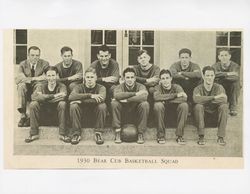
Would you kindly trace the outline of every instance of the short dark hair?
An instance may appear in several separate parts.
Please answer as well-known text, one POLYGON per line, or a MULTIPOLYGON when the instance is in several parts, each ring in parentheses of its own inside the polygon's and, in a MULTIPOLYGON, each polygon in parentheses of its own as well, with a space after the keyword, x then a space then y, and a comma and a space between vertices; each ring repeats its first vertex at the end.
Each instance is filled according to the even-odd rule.
POLYGON ((202 70, 203 75, 205 75, 205 72, 208 71, 213 71, 215 74, 215 69, 211 66, 205 66, 202 70))
POLYGON ((39 50, 39 54, 41 52, 40 48, 36 46, 31 46, 30 48, 29 46, 28 53, 30 53, 30 50, 39 50))
POLYGON ((106 45, 102 45, 98 47, 98 53, 101 51, 105 51, 103 52, 108 51, 110 54, 110 50, 108 46, 106 45))
POLYGON ((89 72, 91 72, 95 74, 96 74, 96 70, 92 67, 90 67, 85 70, 85 74, 89 72))
POLYGON ((127 67, 123 72, 123 77, 125 77, 125 74, 129 72, 131 72, 135 74, 136 74, 135 69, 132 67, 127 67))
POLYGON ((147 50, 143 49, 139 50, 137 53, 137 57, 138 57, 145 53, 149 55, 147 50))
POLYGON ((172 76, 172 74, 170 70, 166 69, 162 69, 160 72, 159 76, 161 79, 161 75, 165 74, 169 74, 171 78, 172 76))
POLYGON ((48 71, 55 71, 57 75, 59 73, 58 70, 59 69, 55 66, 49 66, 45 69, 44 73, 45 71, 45 75, 48 71))
POLYGON ((184 53, 190 54, 189 55, 191 58, 192 53, 190 49, 186 48, 182 48, 179 52, 179 56, 184 53))
POLYGON ((68 51, 71 51, 72 56, 73 55, 73 51, 70 47, 66 46, 65 46, 61 48, 61 54, 63 54, 68 51))
POLYGON ((220 52, 224 51, 228 52, 231 56, 231 52, 229 48, 220 48, 218 51, 218 55, 220 55, 220 52))

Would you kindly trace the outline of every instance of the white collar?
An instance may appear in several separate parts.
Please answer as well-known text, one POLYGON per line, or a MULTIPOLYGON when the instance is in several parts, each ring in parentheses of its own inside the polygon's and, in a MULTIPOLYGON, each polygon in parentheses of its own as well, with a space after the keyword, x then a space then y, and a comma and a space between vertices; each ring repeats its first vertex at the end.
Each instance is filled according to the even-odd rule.
MULTIPOLYGON (((34 64, 34 69, 36 69, 37 64, 38 63, 34 64)), ((30 63, 30 64, 31 70, 33 65, 33 64, 30 63)))

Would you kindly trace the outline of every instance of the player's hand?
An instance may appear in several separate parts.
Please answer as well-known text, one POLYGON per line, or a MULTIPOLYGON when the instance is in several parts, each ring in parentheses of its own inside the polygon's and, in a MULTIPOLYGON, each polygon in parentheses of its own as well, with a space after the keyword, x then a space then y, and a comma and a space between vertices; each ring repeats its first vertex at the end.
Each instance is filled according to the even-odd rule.
POLYGON ((77 101, 71 101, 70 104, 81 104, 81 101, 79 100, 77 101))
POLYGON ((149 93, 145 90, 141 90, 137 92, 136 91, 136 96, 143 95, 143 94, 147 94, 149 93))
POLYGON ((154 82, 158 82, 159 80, 159 78, 157 77, 152 77, 145 80, 147 81, 145 82, 149 83, 154 82))
POLYGON ((96 100, 97 103, 101 103, 103 101, 103 97, 99 94, 93 94, 92 93, 91 98, 96 100))
POLYGON ((44 75, 42 75, 37 77, 33 77, 32 76, 31 81, 41 81, 46 80, 46 79, 44 75))
POLYGON ((227 76, 238 76, 238 73, 236 72, 229 72, 228 71, 227 76))
POLYGON ((187 99, 187 96, 185 92, 179 92, 178 94, 177 92, 177 97, 186 97, 187 99))
POLYGON ((63 92, 61 92, 54 95, 55 98, 65 97, 67 95, 63 92))
POLYGON ((228 97, 225 95, 227 94, 222 93, 214 97, 214 99, 219 99, 228 97))
POLYGON ((71 81, 78 80, 82 79, 82 75, 80 74, 76 74, 67 78, 69 79, 67 80, 71 81))
POLYGON ((108 76, 110 77, 106 77, 102 78, 103 81, 109 83, 113 83, 117 82, 117 78, 114 76, 108 76))

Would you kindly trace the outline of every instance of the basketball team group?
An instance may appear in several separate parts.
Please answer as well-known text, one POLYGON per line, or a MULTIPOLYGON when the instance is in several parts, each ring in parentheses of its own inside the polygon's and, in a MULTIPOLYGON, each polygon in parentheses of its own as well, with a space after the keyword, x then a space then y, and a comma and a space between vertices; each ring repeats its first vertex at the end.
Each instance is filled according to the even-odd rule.
POLYGON ((114 132, 114 142, 118 144, 122 143, 124 126, 132 123, 136 129, 136 142, 142 145, 145 141, 144 135, 150 120, 157 129, 157 142, 163 145, 166 141, 165 129, 172 124, 176 129, 176 142, 181 145, 185 145, 184 130, 188 117, 192 117, 198 134, 197 139, 198 145, 206 145, 205 128, 214 125, 218 128, 216 141, 220 145, 226 145, 225 137, 228 115, 237 116, 237 103, 240 91, 240 66, 231 60, 230 49, 224 48, 218 51, 218 62, 211 66, 201 67, 191 61, 192 53, 190 49, 184 48, 179 51, 179 61, 171 65, 169 69, 162 69, 151 63, 151 57, 146 50, 139 50, 137 56, 137 65, 126 67, 120 77, 119 64, 112 57, 108 45, 103 45, 98 48, 97 59, 83 72, 82 63, 73 59, 73 50, 66 46, 61 49, 62 62, 51 67, 47 61, 40 58, 41 50, 35 46, 29 47, 27 59, 20 63, 18 72, 15 78, 18 94, 18 111, 20 115, 18 127, 31 127, 25 142, 30 143, 39 139, 39 126, 48 125, 50 120, 55 121, 59 128, 59 140, 76 145, 81 141, 81 131, 85 123, 90 123, 95 132, 95 138, 96 144, 100 145, 104 143, 104 137, 106 118, 109 118, 114 132))

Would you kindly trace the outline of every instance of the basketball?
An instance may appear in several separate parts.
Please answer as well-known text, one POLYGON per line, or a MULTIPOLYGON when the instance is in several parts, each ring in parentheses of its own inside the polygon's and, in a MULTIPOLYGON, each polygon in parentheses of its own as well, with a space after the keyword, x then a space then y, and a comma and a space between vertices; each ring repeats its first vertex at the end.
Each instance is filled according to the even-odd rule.
POLYGON ((137 141, 137 138, 138 134, 136 126, 132 124, 127 124, 123 126, 121 133, 121 137, 122 141, 127 142, 133 142, 137 141))

